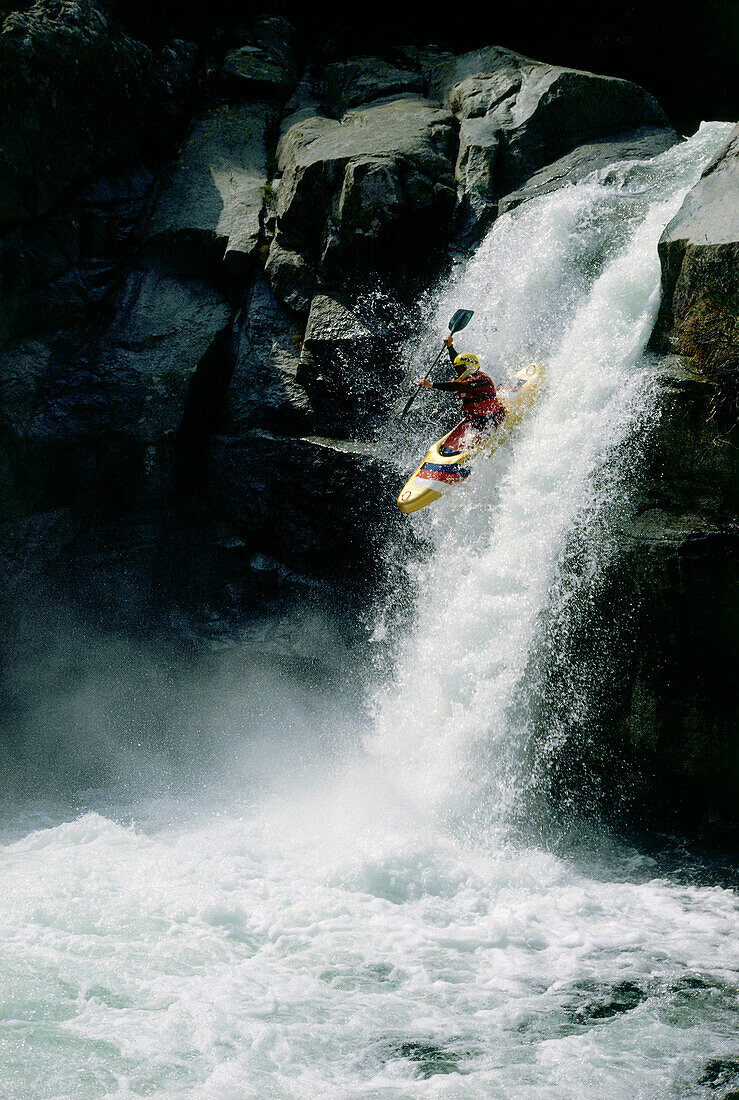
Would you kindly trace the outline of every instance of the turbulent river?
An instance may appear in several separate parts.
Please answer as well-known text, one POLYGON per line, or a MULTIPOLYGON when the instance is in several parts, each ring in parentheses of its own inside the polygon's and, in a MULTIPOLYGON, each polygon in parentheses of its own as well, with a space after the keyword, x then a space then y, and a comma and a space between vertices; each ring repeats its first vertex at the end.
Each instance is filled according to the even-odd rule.
MULTIPOLYGON (((607 568, 607 549, 587 545, 603 508, 618 500, 621 473, 656 417, 655 364, 644 351, 658 305, 657 240, 728 130, 716 123, 652 161, 620 164, 501 217, 470 261, 435 296, 438 329, 458 305, 477 311, 457 348, 477 351, 497 382, 533 357, 547 364, 547 384, 531 416, 493 461, 478 466, 465 489, 414 517, 427 549, 403 564, 416 600, 402 612, 372 618, 365 648, 383 653, 380 660, 346 658, 334 675, 305 681, 254 656, 259 644, 231 647, 196 667, 148 667, 146 654, 120 643, 101 644, 91 664, 73 638, 23 673, 42 697, 50 664, 81 663, 76 682, 39 712, 39 728, 8 752, 2 842, 0 1096, 13 1100, 114 1097, 201 1098, 522 1098, 623 1100, 739 1096, 737 898, 706 875, 680 873, 600 832, 568 842, 532 789, 529 698, 545 621, 565 622, 578 582, 563 575, 566 547, 578 536, 593 570, 607 568), (146 716, 182 728, 176 753, 155 752, 140 731, 146 716), (83 792, 75 779, 105 760, 104 778, 83 792)), ((399 484, 444 410, 427 401, 401 446, 399 484)), ((311 644, 341 654, 328 626, 311 644)))

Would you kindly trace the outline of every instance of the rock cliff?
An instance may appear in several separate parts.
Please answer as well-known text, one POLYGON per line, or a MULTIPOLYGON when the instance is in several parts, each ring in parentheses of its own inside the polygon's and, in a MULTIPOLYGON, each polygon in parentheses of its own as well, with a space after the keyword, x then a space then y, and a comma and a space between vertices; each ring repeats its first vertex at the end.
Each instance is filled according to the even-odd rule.
MULTIPOLYGON (((403 375, 400 348, 419 318, 415 302, 503 211, 618 159, 653 156, 681 140, 652 96, 634 83, 541 62, 495 45, 456 55, 433 46, 388 48, 379 56, 310 51, 285 18, 263 14, 195 43, 139 33, 147 15, 94 0, 40 0, 5 19, 0 37, 0 481, 4 519, 0 529, 4 605, 27 606, 51 588, 106 622, 141 624, 187 612, 210 626, 305 592, 356 607, 386 572, 381 547, 413 536, 392 507, 394 473, 371 447, 371 427, 403 375)), ((715 702, 727 651, 718 648, 710 623, 731 619, 736 579, 729 548, 736 529, 730 449, 711 450, 710 477, 696 458, 708 428, 694 424, 695 384, 670 383, 677 427, 665 433, 653 486, 625 535, 624 574, 641 597, 644 654, 628 666, 612 725, 643 759, 693 760, 689 772, 709 789, 729 749, 729 702, 715 702), (694 637, 700 637, 698 688, 684 672, 694 637), (699 747, 710 738, 717 747, 714 764, 699 747)), ((680 327, 709 287, 720 308, 737 312, 736 133, 663 236, 664 305, 655 339, 680 344, 680 327)))
POLYGON ((402 372, 397 358, 415 301, 460 248, 477 239, 511 193, 531 184, 554 186, 605 142, 609 158, 662 149, 678 139, 657 103, 635 84, 545 64, 495 46, 457 57, 434 49, 402 48, 380 57, 307 57, 292 26, 279 16, 258 16, 198 45, 176 40, 155 45, 135 39, 112 8, 86 0, 42 0, 6 19, 0 38, 0 72, 6 94, 0 184, 1 454, 5 516, 2 539, 10 579, 36 569, 118 616, 122 575, 150 601, 195 604, 249 602, 251 562, 266 555, 292 576, 321 574, 327 546, 347 577, 374 559, 395 518, 392 508, 376 510, 371 539, 360 505, 375 496, 383 460, 366 454, 366 428, 402 372), (380 288, 389 308, 357 317, 357 297, 380 288), (323 520, 314 509, 319 488, 331 498, 323 520), (335 542, 332 517, 341 513, 346 536, 335 542), (274 508, 278 493, 291 500, 288 512, 274 508), (40 559, 22 548, 45 544, 40 559), (162 565, 174 553, 177 569, 162 565))

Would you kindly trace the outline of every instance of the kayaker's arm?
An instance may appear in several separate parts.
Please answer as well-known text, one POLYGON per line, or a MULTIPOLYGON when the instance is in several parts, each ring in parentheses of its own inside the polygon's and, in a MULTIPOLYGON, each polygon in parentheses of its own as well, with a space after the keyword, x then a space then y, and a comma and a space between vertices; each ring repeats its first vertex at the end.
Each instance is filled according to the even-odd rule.
MULTIPOLYGON (((453 364, 457 354, 456 350, 452 342, 452 334, 449 334, 444 341, 448 349, 450 360, 453 364)), ((418 381, 418 385, 424 388, 444 388, 444 384, 433 383, 426 378, 424 378, 418 381)))
POLYGON ((463 393, 473 396, 485 392, 491 391, 495 394, 495 388, 491 380, 487 376, 481 375, 477 377, 467 379, 461 382, 457 381, 436 382, 431 384, 432 388, 448 392, 463 393))

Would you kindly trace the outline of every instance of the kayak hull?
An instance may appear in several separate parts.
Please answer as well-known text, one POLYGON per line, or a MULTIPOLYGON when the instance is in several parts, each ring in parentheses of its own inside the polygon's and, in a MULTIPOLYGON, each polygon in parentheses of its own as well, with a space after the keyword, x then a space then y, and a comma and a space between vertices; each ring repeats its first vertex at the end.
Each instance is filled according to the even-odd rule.
POLYGON ((517 372, 514 383, 499 386, 497 394, 507 413, 502 423, 491 431, 476 435, 472 433, 460 453, 444 454, 444 444, 457 430, 457 426, 431 446, 423 459, 401 490, 397 502, 399 509, 407 514, 421 509, 465 482, 470 475, 469 460, 482 455, 491 456, 515 427, 532 404, 544 381, 544 367, 540 364, 531 364, 517 372))

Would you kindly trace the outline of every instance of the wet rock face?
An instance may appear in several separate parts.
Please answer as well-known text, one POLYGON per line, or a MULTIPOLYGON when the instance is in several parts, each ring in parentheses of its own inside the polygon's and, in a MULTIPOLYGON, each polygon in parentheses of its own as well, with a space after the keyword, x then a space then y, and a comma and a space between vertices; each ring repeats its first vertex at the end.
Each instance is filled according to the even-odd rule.
POLYGON ((579 178, 570 172, 577 164, 562 162, 574 150, 598 142, 611 141, 616 160, 628 155, 615 140, 645 129, 653 133, 663 132, 672 142, 680 140, 657 102, 646 91, 630 82, 545 64, 499 47, 491 47, 439 61, 430 71, 430 94, 445 103, 460 120, 460 142, 456 168, 463 224, 468 232, 489 222, 495 201, 521 188, 531 177, 560 160, 560 173, 550 173, 550 179, 579 178))
POLYGON ((177 599, 196 585, 188 558, 211 577, 210 594, 229 585, 234 568, 243 582, 255 552, 314 575, 324 566, 377 560, 372 532, 389 530, 395 518, 393 475, 362 444, 404 373, 398 352, 413 327, 409 309, 461 246, 477 239, 515 185, 513 204, 586 170, 601 155, 632 155, 634 147, 657 152, 675 138, 652 99, 632 85, 542 64, 493 46, 458 58, 431 47, 390 51, 382 57, 307 58, 295 30, 279 16, 260 15, 217 34, 201 53, 183 42, 140 41, 95 0, 41 0, 6 20, 0 39, 0 77, 7 111, 0 136, 0 452, 8 547, 29 546, 36 557, 42 537, 26 536, 31 516, 47 517, 32 530, 49 530, 58 568, 84 589, 99 566, 100 589, 118 590, 113 577, 123 556, 153 590, 177 599), (335 539, 336 513, 315 504, 330 490, 345 511, 341 538, 335 539), (396 311, 388 320, 365 306, 379 286, 396 311), (175 568, 161 565, 177 546, 175 568))
POLYGON ((659 426, 648 439, 617 517, 597 537, 614 548, 606 574, 585 585, 566 622, 549 630, 552 648, 542 656, 542 709, 547 747, 534 765, 541 788, 549 791, 560 806, 620 823, 629 820, 638 826, 702 834, 705 838, 726 840, 739 826, 735 793, 738 779, 736 664, 739 659, 739 531, 736 520, 739 503, 739 472, 736 446, 710 420, 709 387, 672 358, 655 398, 660 410, 659 426))
POLYGON ((456 127, 451 113, 424 99, 412 96, 350 110, 339 121, 318 115, 297 122, 284 132, 279 143, 275 235, 266 270, 276 291, 297 310, 307 311, 313 291, 374 270, 387 271, 402 256, 410 267, 428 252, 429 232, 435 226, 434 248, 438 254, 450 233, 455 197, 452 157, 455 146, 456 127))
POLYGON ((731 132, 724 147, 705 170, 701 179, 686 197, 680 210, 663 232, 658 246, 662 269, 662 305, 655 332, 655 341, 664 345, 700 303, 709 300, 729 309, 735 316, 739 316, 739 124, 731 132))

